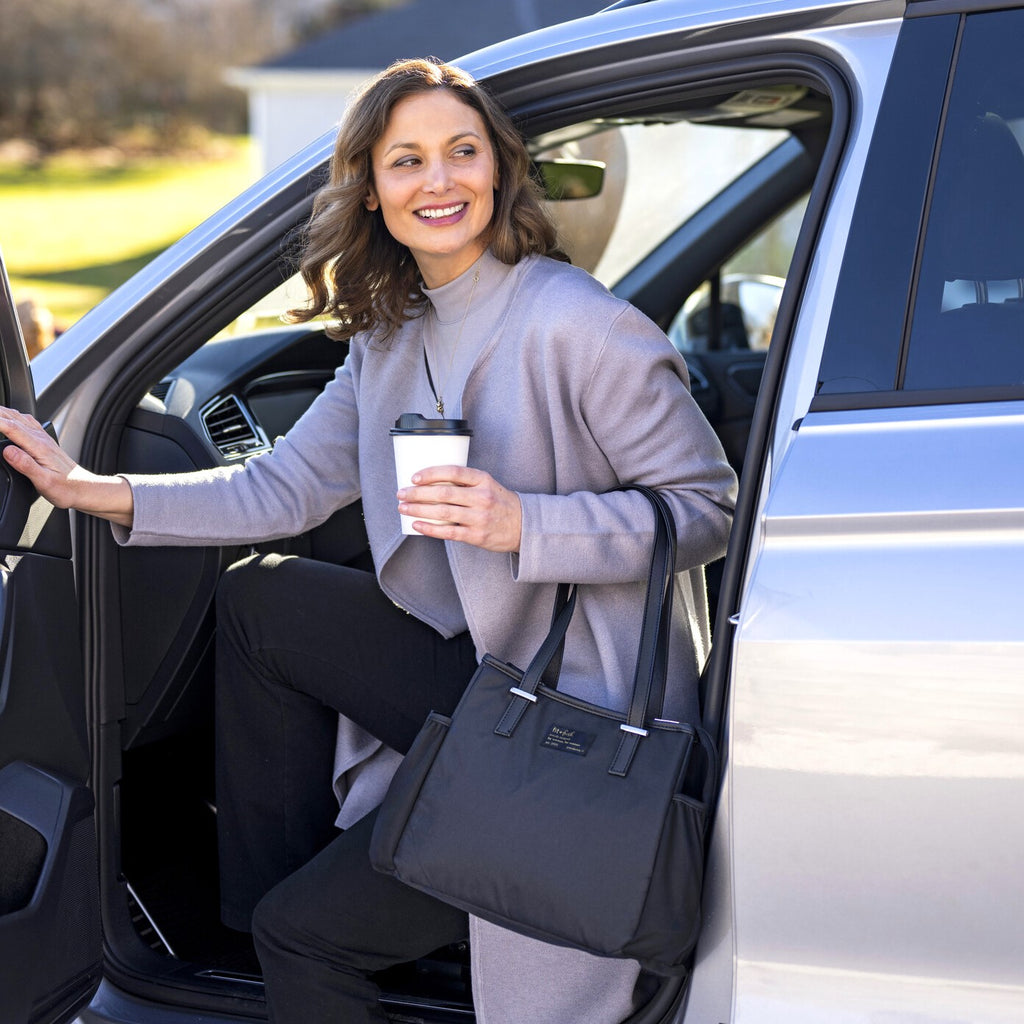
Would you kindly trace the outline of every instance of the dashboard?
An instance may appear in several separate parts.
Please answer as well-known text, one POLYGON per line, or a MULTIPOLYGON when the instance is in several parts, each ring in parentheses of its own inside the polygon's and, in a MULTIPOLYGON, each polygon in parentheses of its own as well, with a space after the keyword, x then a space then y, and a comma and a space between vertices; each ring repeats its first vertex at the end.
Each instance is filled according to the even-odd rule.
MULTIPOLYGON (((175 440, 187 454, 195 469, 226 465, 270 448, 275 438, 287 432, 328 382, 347 355, 347 344, 329 339, 321 328, 304 326, 272 329, 212 339, 148 391, 129 418, 128 428, 175 440)), ((147 455, 136 450, 134 460, 143 462, 129 470, 136 472, 180 472, 179 460, 168 466, 158 444, 147 455)))

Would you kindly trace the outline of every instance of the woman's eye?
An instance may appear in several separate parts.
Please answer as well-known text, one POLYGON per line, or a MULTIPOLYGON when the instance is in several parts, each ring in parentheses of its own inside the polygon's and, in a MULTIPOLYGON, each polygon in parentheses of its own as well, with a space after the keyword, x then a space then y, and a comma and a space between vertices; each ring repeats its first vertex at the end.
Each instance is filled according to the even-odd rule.
POLYGON ((393 166, 398 167, 414 166, 418 158, 414 156, 407 156, 396 161, 393 166))
POLYGON ((455 155, 461 157, 471 157, 477 154, 475 147, 469 146, 464 146, 459 148, 455 151, 455 155))

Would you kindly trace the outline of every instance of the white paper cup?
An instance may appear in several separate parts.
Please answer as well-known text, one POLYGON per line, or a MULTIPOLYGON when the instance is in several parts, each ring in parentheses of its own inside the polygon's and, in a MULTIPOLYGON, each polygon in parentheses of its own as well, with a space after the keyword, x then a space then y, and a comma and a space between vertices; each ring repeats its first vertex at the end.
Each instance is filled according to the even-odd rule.
MULTIPOLYGON (((416 414, 403 414, 391 431, 394 447, 397 483, 399 488, 411 486, 413 474, 423 469, 445 465, 467 466, 471 432, 465 420, 428 420, 416 414)), ((412 525, 414 521, 443 522, 438 520, 400 515, 402 534, 419 535, 412 525)))

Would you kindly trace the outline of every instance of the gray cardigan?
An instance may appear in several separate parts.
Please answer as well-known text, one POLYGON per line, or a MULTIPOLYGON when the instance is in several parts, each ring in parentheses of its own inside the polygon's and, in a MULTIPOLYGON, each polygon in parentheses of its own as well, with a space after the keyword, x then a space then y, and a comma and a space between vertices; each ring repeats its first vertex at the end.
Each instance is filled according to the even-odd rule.
MULTIPOLYGON (((716 437, 687 390, 685 364, 653 323, 579 269, 540 257, 527 258, 508 273, 486 253, 480 290, 491 273, 500 284, 487 309, 503 305, 466 384, 461 411, 474 428, 469 461, 520 494, 523 512, 522 543, 518 557, 446 542, 452 585, 430 570, 440 542, 400 534, 390 427, 401 412, 423 408, 424 372, 419 319, 409 322, 387 348, 358 336, 334 379, 273 451, 241 466, 166 476, 129 476, 135 503, 134 528, 118 538, 132 545, 226 545, 300 534, 361 496, 378 580, 391 599, 447 636, 467 625, 479 650, 522 665, 546 631, 556 582, 564 579, 586 584, 567 645, 563 676, 566 689, 610 706, 621 706, 630 678, 654 521, 645 498, 633 492, 605 493, 625 482, 644 483, 663 491, 679 528, 679 569, 688 601, 704 593, 699 575, 687 576, 725 551, 736 483, 716 437)), ((679 605, 670 666, 675 713, 694 715, 693 688, 705 654, 707 626, 702 607, 679 605)))
MULTIPOLYGON (((478 651, 524 666, 547 631, 556 582, 585 583, 566 645, 561 684, 565 690, 608 707, 624 708, 631 680, 653 529, 653 515, 643 495, 608 491, 626 482, 643 483, 661 490, 673 510, 679 537, 675 624, 670 651, 667 717, 693 720, 697 715, 696 682, 708 648, 708 625, 702 566, 725 551, 737 483, 716 437, 688 391, 686 365, 654 323, 577 268, 541 257, 528 257, 510 270, 486 252, 467 333, 486 332, 457 409, 446 412, 468 418, 474 431, 468 461, 520 495, 523 513, 521 550, 514 556, 401 534, 390 428, 402 411, 427 411, 420 319, 409 321, 388 345, 358 335, 335 378, 272 452, 235 467, 168 476, 128 476, 136 506, 132 531, 114 530, 120 542, 135 545, 223 545, 298 535, 360 497, 380 586, 395 602, 448 636, 468 626, 478 651), (451 572, 438 571, 442 549, 451 572)), ((475 987, 479 1022, 587 1020, 591 1024, 621 1020, 636 965, 547 950, 559 969, 475 987), (572 989, 566 969, 580 979, 575 1004, 561 1003, 572 989), (580 1017, 582 993, 594 1004, 580 1017), (531 1003, 509 1008, 518 995, 531 1003)), ((489 956, 506 963, 518 948, 524 965, 541 960, 540 944, 474 923, 474 978, 485 977, 489 956)))

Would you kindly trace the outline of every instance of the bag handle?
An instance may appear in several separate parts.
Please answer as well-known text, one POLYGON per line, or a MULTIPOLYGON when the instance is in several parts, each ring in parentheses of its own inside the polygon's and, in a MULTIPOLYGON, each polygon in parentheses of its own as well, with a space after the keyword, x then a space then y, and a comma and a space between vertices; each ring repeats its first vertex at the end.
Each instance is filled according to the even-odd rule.
MULTIPOLYGON (((552 688, 557 688, 564 648, 564 636, 575 607, 575 586, 564 582, 557 585, 549 635, 557 633, 561 639, 550 660, 545 666, 541 682, 552 688), (559 619, 559 614, 572 601, 571 606, 564 621, 559 619)), ((659 554, 657 546, 660 536, 658 518, 664 519, 670 546, 669 576, 666 583, 670 584, 674 574, 676 543, 675 523, 670 509, 660 493, 643 485, 625 485, 619 490, 636 490, 644 494, 652 504, 656 514, 655 533, 655 546, 652 552, 652 562, 648 580, 653 581, 659 554)), ((656 667, 653 674, 649 706, 657 706, 660 713, 663 708, 665 679, 667 674, 667 662, 660 674, 656 667), (661 684, 659 693, 659 674, 661 684)), ((652 610, 651 601, 655 596, 649 584, 644 618, 645 628, 652 610)), ((671 592, 668 602, 662 611, 666 636, 671 616, 671 592)), ((655 639, 651 647, 667 655, 667 641, 663 648, 658 646, 655 639)), ((640 665, 640 657, 638 653, 638 669, 640 665)))
POLYGON ((649 488, 634 487, 643 492, 651 503, 656 517, 656 538, 653 552, 631 702, 617 752, 608 773, 625 776, 641 739, 647 735, 647 724, 663 714, 674 586, 674 572, 676 557, 676 535, 674 519, 668 505, 659 493, 649 488))
MULTIPOLYGON (((566 583, 559 583, 556 592, 549 631, 554 631, 558 622, 559 614, 571 599, 575 609, 575 599, 574 586, 566 583)), ((542 683, 552 688, 557 688, 564 651, 564 629, 562 633, 563 640, 546 666, 542 675, 542 683)), ((572 616, 572 610, 568 615, 572 616)))
MULTIPOLYGON (((676 546, 675 526, 671 511, 662 496, 645 485, 625 485, 621 490, 637 490, 649 500, 655 515, 655 533, 631 700, 626 722, 622 724, 623 737, 610 769, 613 774, 625 775, 640 739, 645 736, 649 713, 654 710, 652 718, 660 716, 663 708, 667 669, 676 546)), ((547 636, 528 666, 519 686, 512 688, 513 697, 496 730, 500 735, 509 736, 530 703, 536 702, 536 691, 542 682, 553 688, 557 687, 566 633, 575 609, 578 585, 560 584, 556 594, 552 625, 547 636)))
POLYGON ((674 518, 664 498, 657 492, 648 488, 634 487, 643 492, 651 503, 656 517, 656 538, 653 552, 635 673, 632 699, 627 719, 627 725, 643 728, 648 721, 662 715, 663 710, 667 672, 667 658, 674 589, 674 577, 676 557, 676 535, 674 518), (653 708, 655 713, 647 717, 653 708))

